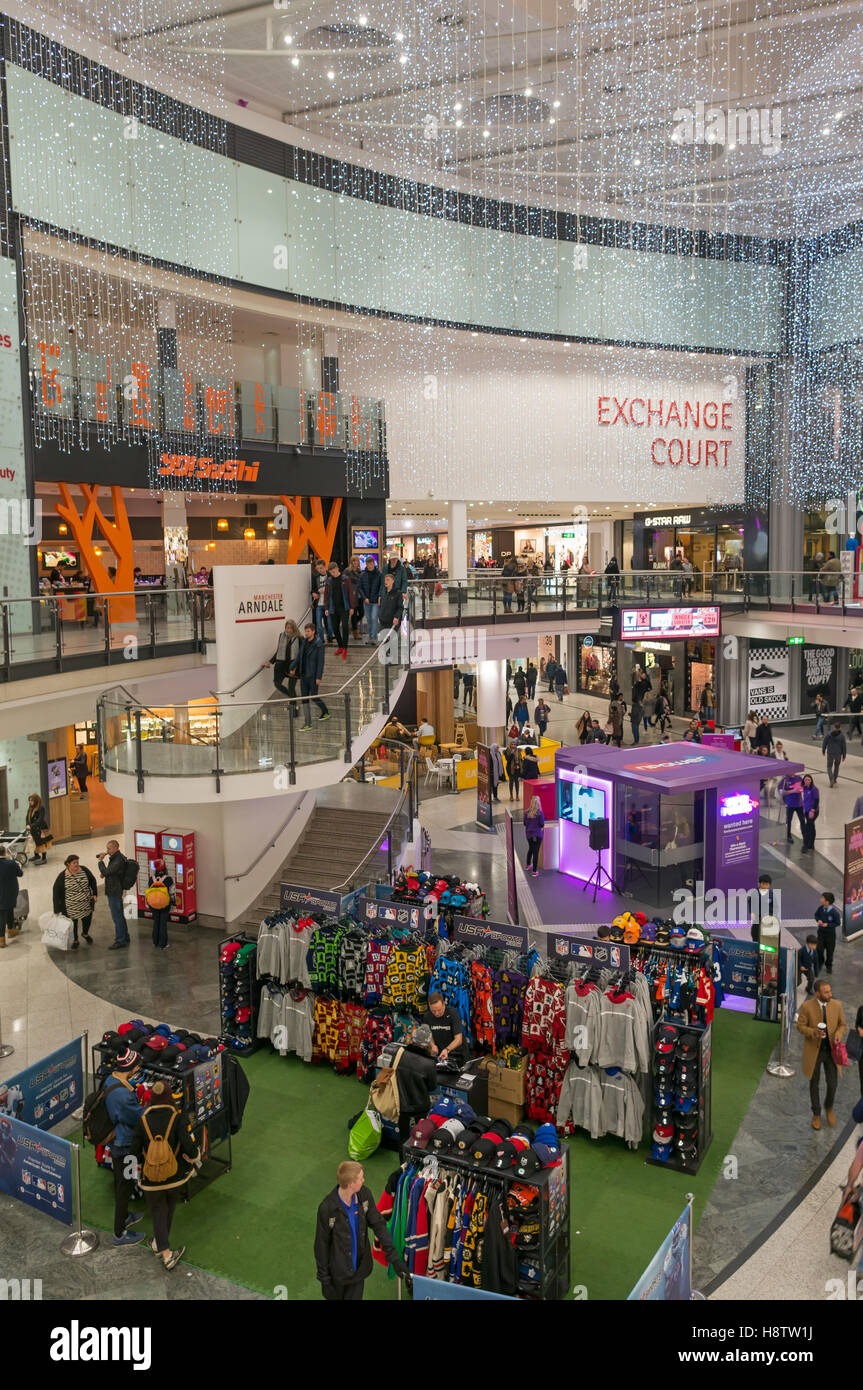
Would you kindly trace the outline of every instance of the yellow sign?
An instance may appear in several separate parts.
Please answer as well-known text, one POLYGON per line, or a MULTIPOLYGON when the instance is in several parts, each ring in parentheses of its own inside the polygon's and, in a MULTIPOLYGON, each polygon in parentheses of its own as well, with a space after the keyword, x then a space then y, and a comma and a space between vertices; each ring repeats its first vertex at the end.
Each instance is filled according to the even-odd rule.
POLYGON ((561 743, 543 737, 540 749, 536 749, 536 758, 540 773, 544 775, 553 774, 555 770, 555 760, 556 750, 562 747, 561 743))
POLYGON ((458 790, 477 788, 477 758, 471 759, 461 759, 456 765, 456 778, 458 790))

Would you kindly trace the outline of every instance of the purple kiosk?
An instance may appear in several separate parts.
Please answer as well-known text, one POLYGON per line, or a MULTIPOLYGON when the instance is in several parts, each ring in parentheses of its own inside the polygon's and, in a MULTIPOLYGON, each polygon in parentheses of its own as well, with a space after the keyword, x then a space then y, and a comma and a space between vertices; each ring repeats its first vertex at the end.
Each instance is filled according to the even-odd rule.
POLYGON ((761 778, 804 772, 804 764, 775 761, 719 747, 681 742, 623 748, 597 744, 558 749, 555 766, 560 871, 609 891, 609 884, 659 908, 667 904, 673 891, 701 882, 705 890, 753 889, 757 883, 759 844, 759 795, 761 778), (604 827, 589 828, 593 820, 608 820, 608 847, 602 848, 604 827))

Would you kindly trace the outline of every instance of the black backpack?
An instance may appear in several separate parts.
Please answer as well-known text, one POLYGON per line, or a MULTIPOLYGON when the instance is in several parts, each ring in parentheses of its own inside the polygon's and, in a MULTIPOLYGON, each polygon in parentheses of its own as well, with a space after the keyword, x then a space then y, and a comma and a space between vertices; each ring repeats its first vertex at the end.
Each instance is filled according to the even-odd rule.
POLYGON ((114 1123, 111 1118, 106 1104, 108 1094, 119 1086, 126 1086, 129 1090, 133 1089, 124 1081, 114 1078, 112 1083, 105 1081, 96 1091, 92 1092, 85 1098, 82 1113, 82 1121, 84 1137, 92 1146, 103 1145, 113 1140, 115 1130, 114 1123))
POLYGON ((126 858, 120 873, 120 880, 123 891, 132 889, 136 885, 139 872, 139 866, 136 860, 126 858))

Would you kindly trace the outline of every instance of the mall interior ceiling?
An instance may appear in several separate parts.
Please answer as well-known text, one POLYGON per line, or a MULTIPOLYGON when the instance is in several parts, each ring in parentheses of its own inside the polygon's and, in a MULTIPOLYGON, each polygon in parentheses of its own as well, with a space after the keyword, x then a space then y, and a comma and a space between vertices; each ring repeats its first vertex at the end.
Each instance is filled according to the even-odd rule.
MULTIPOLYGON (((818 1304, 858 1296, 857 1034, 863 1037, 863 470, 863 0, 20 0, 7 0, 0 29, 0 1289, 58 1335, 56 1359, 122 1359, 130 1307, 162 1359, 249 1375, 266 1306, 225 1337, 221 1302, 472 1299, 631 1301, 662 1373, 705 1327, 832 1372, 835 1338, 819 1341, 818 1304), (807 1302, 801 1329, 731 1326, 722 1302, 807 1302), (195 1328, 145 1313, 148 1302, 196 1300, 195 1328), (365 1249, 377 1234, 390 1274, 365 1249)), ((619 1331, 605 1306, 589 1333, 619 1331)))

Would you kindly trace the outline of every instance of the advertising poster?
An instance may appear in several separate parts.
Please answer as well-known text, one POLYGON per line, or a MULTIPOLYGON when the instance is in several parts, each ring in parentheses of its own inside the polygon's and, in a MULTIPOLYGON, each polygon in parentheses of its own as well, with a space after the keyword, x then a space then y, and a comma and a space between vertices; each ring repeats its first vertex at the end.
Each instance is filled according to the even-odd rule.
POLYGON ((477 759, 477 794, 476 823, 491 830, 493 821, 492 810, 491 783, 491 753, 488 745, 478 743, 476 747, 477 759))
POLYGON ((801 684, 801 714, 810 714, 814 709, 815 696, 819 693, 827 697, 829 711, 835 711, 837 707, 837 664, 835 647, 815 644, 803 644, 802 649, 801 684))
POLYGON ((505 924, 485 920, 454 915, 451 936, 452 941, 460 941, 474 945, 478 944, 526 952, 528 946, 527 928, 513 924, 505 924))
POLYGON ((0 1116, 0 1192, 23 1202, 68 1225, 73 1222, 72 1167, 72 1149, 69 1141, 45 1133, 8 1116, 0 1116))
POLYGON ((844 885, 843 898, 843 932, 846 938, 852 938, 863 932, 863 817, 852 820, 845 825, 844 885))
POLYGON ((749 940, 740 940, 718 935, 713 929, 710 933, 714 943, 714 957, 720 965, 723 990, 727 994, 754 1000, 758 992, 758 962, 759 952, 757 944, 749 940))
POLYGON ((66 796, 68 794, 67 761, 64 757, 56 760, 48 760, 47 765, 48 794, 50 799, 66 796))
POLYGON ((518 924, 518 905, 515 863, 513 819, 508 808, 505 813, 506 819, 505 829, 506 841, 507 875, 508 909, 508 916, 513 924, 518 924))
POLYGON ((357 915, 360 922, 365 924, 380 923, 391 926, 408 926, 414 931, 424 925, 426 918, 424 906, 361 897, 358 902, 357 915))
POLYGON ((331 913, 338 916, 342 909, 342 898, 340 894, 321 890, 313 890, 303 886, 283 883, 280 886, 280 905, 282 911, 287 911, 294 907, 299 907, 311 912, 331 913))
POLYGON ((720 611, 718 606, 690 608, 674 607, 665 609, 651 608, 621 610, 621 636, 623 640, 678 637, 695 638, 702 636, 713 637, 720 635, 720 611))
POLYGON ((750 641, 748 659, 748 708, 754 711, 757 718, 765 714, 771 719, 781 720, 789 717, 789 676, 790 658, 787 646, 767 645, 757 647, 750 641))
POLYGON ((718 812, 717 824, 720 838, 719 866, 720 870, 751 867, 754 877, 757 871, 757 858, 759 802, 747 793, 734 794, 717 794, 718 812))
POLYGON ((692 1235, 691 1224, 691 1209, 688 1205, 671 1230, 629 1295, 627 1301, 689 1301, 691 1296, 690 1253, 692 1235))
POLYGON ((81 1036, 0 1084, 0 1117, 9 1116, 40 1129, 50 1129, 83 1103, 83 1077, 81 1036))
POLYGON ((702 733, 702 745, 713 747, 725 748, 735 752, 736 742, 733 734, 725 733, 702 733))

